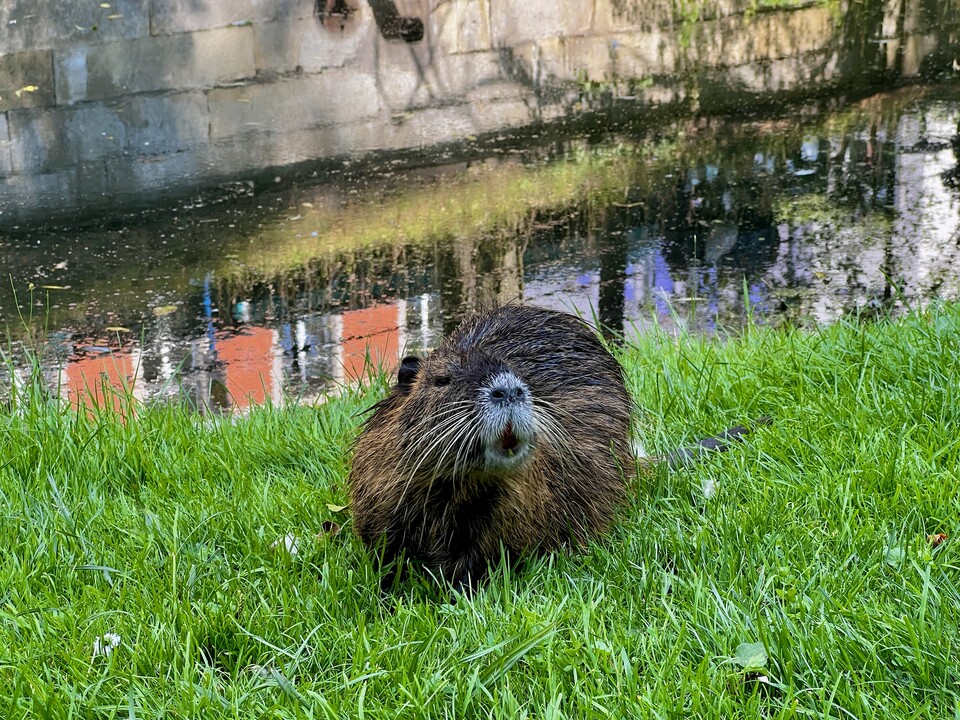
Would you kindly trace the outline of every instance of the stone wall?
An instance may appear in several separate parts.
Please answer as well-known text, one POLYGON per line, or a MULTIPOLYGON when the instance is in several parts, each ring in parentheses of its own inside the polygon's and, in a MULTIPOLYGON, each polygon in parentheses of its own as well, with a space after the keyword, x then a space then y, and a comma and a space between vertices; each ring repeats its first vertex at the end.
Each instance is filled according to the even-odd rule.
POLYGON ((881 0, 854 5, 863 16, 853 19, 815 4, 778 12, 749 13, 749 0, 716 0, 699 19, 676 17, 672 0, 319 0, 321 8, 347 9, 344 13, 318 14, 316 0, 120 0, 81 3, 58 0, 7 0, 0 8, 0 227, 31 221, 90 214, 171 201, 224 182, 263 176, 264 169, 281 173, 310 161, 435 146, 585 111, 600 101, 641 109, 664 104, 697 105, 774 93, 819 92, 891 73, 918 73, 931 58, 942 64, 954 60, 950 22, 960 0, 881 0))

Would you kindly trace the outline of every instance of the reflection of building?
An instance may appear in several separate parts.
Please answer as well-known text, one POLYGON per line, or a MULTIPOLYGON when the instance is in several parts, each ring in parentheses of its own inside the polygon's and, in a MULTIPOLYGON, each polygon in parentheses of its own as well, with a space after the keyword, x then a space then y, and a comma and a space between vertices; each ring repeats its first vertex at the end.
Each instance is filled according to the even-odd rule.
POLYGON ((144 399, 144 387, 140 381, 142 373, 140 349, 90 345, 78 347, 76 358, 66 362, 62 368, 58 381, 60 394, 67 399, 75 409, 85 406, 89 409, 109 408, 121 413, 127 399, 131 397, 137 400, 144 399))
POLYGON ((341 315, 339 325, 341 334, 338 345, 337 361, 341 373, 335 378, 342 382, 360 381, 380 367, 393 369, 404 350, 406 339, 406 313, 407 305, 405 301, 398 301, 394 303, 346 312, 341 315))
POLYGON ((129 395, 138 400, 179 394, 190 398, 200 409, 241 411, 260 404, 283 405, 285 388, 296 396, 305 391, 312 397, 331 390, 335 384, 361 381, 381 367, 391 372, 404 352, 423 352, 437 332, 429 294, 409 302, 401 301, 338 314, 313 314, 276 329, 251 324, 228 330, 212 330, 198 339, 179 339, 172 336, 166 318, 155 318, 153 335, 144 349, 131 345, 117 348, 90 344, 77 347, 75 353, 50 380, 74 407, 111 408, 121 412, 123 399, 129 395), (415 310, 408 319, 408 304, 415 310))
POLYGON ((220 336, 216 342, 216 354, 221 368, 222 378, 233 408, 245 409, 253 405, 263 404, 269 400, 275 406, 282 405, 282 373, 280 367, 280 355, 277 349, 277 332, 265 327, 247 326, 238 332, 220 336))

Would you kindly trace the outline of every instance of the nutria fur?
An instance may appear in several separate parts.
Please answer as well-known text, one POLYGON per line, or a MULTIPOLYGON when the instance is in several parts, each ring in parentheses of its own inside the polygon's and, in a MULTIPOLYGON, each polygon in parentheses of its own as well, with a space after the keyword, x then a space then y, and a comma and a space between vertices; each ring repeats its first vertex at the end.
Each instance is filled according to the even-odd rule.
POLYGON ((578 317, 535 307, 508 305, 470 316, 426 358, 404 358, 391 393, 375 406, 355 446, 350 479, 354 527, 362 541, 388 563, 401 555, 421 561, 425 566, 462 589, 483 581, 489 564, 506 554, 521 556, 552 550, 568 543, 579 545, 607 528, 625 493, 625 478, 633 474, 636 463, 630 448, 631 404, 621 367, 590 327, 578 317))

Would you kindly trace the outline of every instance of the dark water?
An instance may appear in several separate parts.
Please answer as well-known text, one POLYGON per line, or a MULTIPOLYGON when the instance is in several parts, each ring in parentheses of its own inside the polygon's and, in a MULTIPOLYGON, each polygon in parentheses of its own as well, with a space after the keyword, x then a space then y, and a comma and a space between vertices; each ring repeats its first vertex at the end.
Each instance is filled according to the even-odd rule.
POLYGON ((218 206, 186 208, 102 227, 35 231, 0 237, 0 260, 8 277, 0 290, 0 316, 15 365, 29 346, 40 354, 50 390, 78 402, 106 385, 130 387, 140 399, 185 395, 203 409, 241 409, 254 403, 318 397, 339 383, 361 377, 371 361, 394 364, 402 354, 424 351, 477 304, 516 300, 583 313, 615 333, 639 333, 652 322, 708 333, 740 327, 750 312, 762 322, 825 323, 849 313, 894 310, 960 294, 960 87, 906 89, 847 103, 840 98, 751 118, 687 118, 647 126, 634 121, 565 133, 500 138, 465 161, 432 157, 429 168, 399 171, 389 164, 333 174, 302 187, 238 198, 218 206))

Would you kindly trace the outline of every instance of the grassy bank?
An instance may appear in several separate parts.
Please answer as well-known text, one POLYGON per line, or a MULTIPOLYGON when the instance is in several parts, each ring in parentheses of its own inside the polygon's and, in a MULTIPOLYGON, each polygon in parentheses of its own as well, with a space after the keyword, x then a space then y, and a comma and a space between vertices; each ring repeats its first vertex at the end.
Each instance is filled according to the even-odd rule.
POLYGON ((651 336, 624 352, 650 450, 664 449, 747 418, 769 413, 777 423, 758 432, 747 445, 683 471, 657 473, 639 483, 613 532, 583 554, 545 559, 516 572, 497 570, 489 587, 472 600, 450 604, 425 581, 380 600, 376 575, 338 507, 345 499, 346 448, 357 424, 353 414, 378 392, 341 398, 317 408, 264 409, 238 421, 211 422, 172 408, 129 412, 127 422, 59 413, 32 395, 0 416, 0 716, 17 717, 532 717, 955 717, 960 710, 960 561, 954 536, 958 530, 960 308, 955 305, 887 324, 844 323, 812 334, 756 329, 726 344, 651 336), (938 532, 951 537, 934 548, 938 532))

